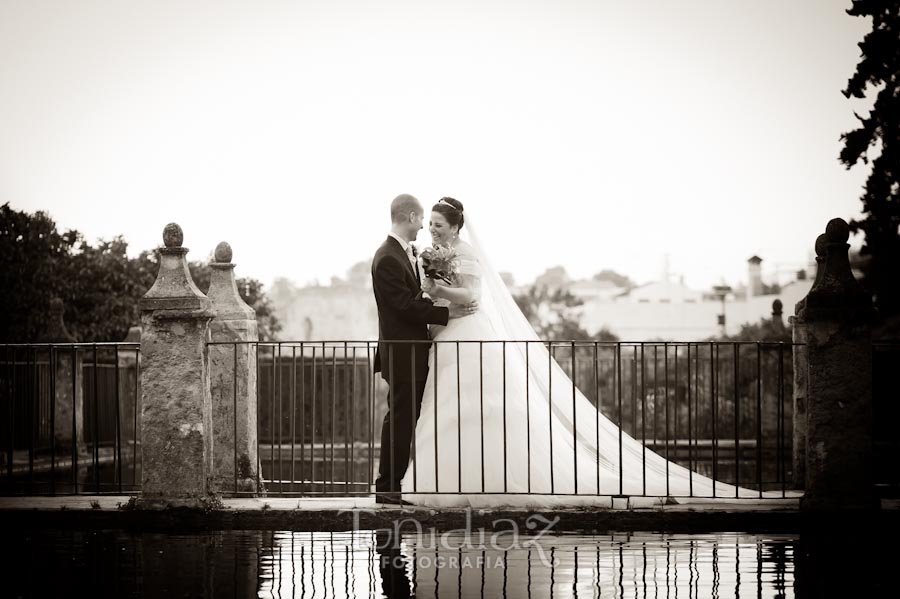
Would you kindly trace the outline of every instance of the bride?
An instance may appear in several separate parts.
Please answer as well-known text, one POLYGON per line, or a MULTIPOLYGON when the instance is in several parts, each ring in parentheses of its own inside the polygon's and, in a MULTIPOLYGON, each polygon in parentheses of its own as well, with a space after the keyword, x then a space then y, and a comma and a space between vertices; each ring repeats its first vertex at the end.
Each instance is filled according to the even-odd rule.
MULTIPOLYGON (((735 487, 698 475, 646 449, 605 417, 576 388, 548 352, 512 298, 498 273, 491 267, 468 220, 462 202, 445 197, 432 207, 429 230, 434 245, 451 246, 456 254, 457 277, 452 285, 424 277, 423 288, 438 304, 465 304, 477 298, 480 307, 477 313, 450 321, 446 327, 433 327, 428 374, 409 465, 401 485, 404 499, 419 505, 442 507, 534 507, 610 505, 610 495, 705 497, 715 495, 735 498, 735 487), (459 237, 465 226, 467 240, 459 237)), ((758 497, 758 491, 740 489, 740 496, 758 497)))

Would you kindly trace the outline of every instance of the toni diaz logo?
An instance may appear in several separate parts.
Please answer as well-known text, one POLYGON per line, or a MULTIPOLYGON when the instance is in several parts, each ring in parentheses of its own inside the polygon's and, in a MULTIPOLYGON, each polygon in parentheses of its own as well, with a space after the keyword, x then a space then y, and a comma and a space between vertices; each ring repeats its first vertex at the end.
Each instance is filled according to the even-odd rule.
POLYGON ((503 565, 503 559, 498 555, 462 555, 469 552, 498 552, 505 553, 512 550, 534 551, 547 568, 556 565, 547 554, 541 541, 544 536, 548 535, 560 520, 559 516, 549 518, 539 513, 529 515, 524 522, 524 527, 516 520, 501 518, 491 521, 490 527, 473 528, 473 514, 470 507, 465 512, 465 527, 440 532, 433 527, 427 527, 415 516, 416 510, 401 510, 407 517, 393 519, 390 527, 378 529, 361 529, 361 514, 375 515, 377 511, 364 509, 340 510, 338 514, 353 514, 353 545, 360 538, 362 533, 374 533, 374 547, 384 559, 398 559, 403 539, 414 544, 417 551, 431 551, 436 554, 428 563, 438 567, 495 567, 503 565))

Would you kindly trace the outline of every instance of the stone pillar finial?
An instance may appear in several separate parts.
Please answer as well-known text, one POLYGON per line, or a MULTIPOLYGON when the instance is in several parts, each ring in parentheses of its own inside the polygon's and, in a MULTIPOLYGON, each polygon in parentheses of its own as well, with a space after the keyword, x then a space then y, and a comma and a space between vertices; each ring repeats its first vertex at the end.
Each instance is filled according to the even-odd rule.
POLYGON ((207 501, 212 466, 213 444, 208 355, 209 323, 213 315, 208 298, 200 292, 192 280, 186 260, 187 248, 182 247, 183 233, 178 224, 170 223, 163 232, 164 247, 159 250, 160 265, 157 280, 141 300, 141 394, 142 506, 150 507, 178 505, 201 506, 207 501))
POLYGON ((175 223, 169 223, 163 231, 164 247, 158 250, 160 264, 157 278, 153 285, 140 301, 141 310, 204 310, 209 308, 209 300, 195 285, 190 274, 186 257, 189 250, 182 246, 183 234, 180 226, 175 223))
POLYGON ((217 493, 247 492, 258 493, 263 491, 259 478, 259 465, 257 449, 257 359, 258 325, 255 311, 242 300, 236 284, 231 246, 223 241, 216 247, 211 268, 209 295, 215 317, 210 325, 211 340, 218 343, 209 346, 211 392, 213 412, 213 442, 215 450, 211 487, 217 493))
POLYGON ((49 318, 46 323, 44 334, 41 336, 40 341, 50 343, 72 343, 76 342, 75 337, 67 330, 64 320, 64 305, 62 299, 55 297, 49 301, 49 318))
POLYGON ((214 253, 215 261, 210 263, 211 271, 210 286, 208 292, 208 296, 217 319, 223 320, 246 319, 256 320, 255 310, 245 303, 238 291, 234 274, 235 264, 231 262, 233 257, 233 253, 230 245, 223 241, 218 244, 214 253))
POLYGON ((872 316, 872 302, 871 298, 853 276, 850 265, 848 252, 849 226, 842 218, 829 220, 825 234, 818 238, 816 244, 817 256, 821 256, 824 248, 824 258, 816 257, 819 264, 816 279, 805 300, 805 318, 810 319, 851 319, 858 322, 869 322, 872 316))
POLYGON ((815 283, 804 300, 799 305, 798 319, 806 328, 808 364, 806 431, 806 458, 805 495, 800 505, 805 509, 864 509, 876 507, 872 468, 872 362, 871 332, 872 299, 852 275, 848 253, 849 226, 841 219, 833 219, 827 225, 825 234, 816 241, 816 253, 825 257, 820 261, 815 283))
POLYGON ((772 323, 775 328, 779 331, 783 331, 784 327, 783 316, 783 302, 779 299, 775 299, 772 304, 772 323))

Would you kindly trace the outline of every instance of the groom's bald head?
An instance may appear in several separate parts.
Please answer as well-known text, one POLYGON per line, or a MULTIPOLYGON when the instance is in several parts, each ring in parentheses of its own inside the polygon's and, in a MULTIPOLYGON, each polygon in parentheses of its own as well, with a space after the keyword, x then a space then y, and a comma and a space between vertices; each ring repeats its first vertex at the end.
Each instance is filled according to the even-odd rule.
POLYGON ((400 194, 391 202, 391 217, 392 223, 397 224, 408 223, 411 213, 421 216, 423 215, 423 209, 421 204, 414 196, 407 194, 400 194))

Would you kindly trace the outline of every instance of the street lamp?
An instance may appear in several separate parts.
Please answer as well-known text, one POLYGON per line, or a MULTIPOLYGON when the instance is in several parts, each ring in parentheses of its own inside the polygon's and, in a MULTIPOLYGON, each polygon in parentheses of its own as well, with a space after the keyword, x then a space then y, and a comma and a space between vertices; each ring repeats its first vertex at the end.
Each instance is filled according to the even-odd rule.
POLYGON ((713 291, 717 298, 719 298, 722 304, 721 314, 718 317, 718 323, 721 328, 721 335, 724 337, 726 333, 725 300, 727 295, 732 292, 732 288, 727 285, 718 285, 713 287, 713 291))

